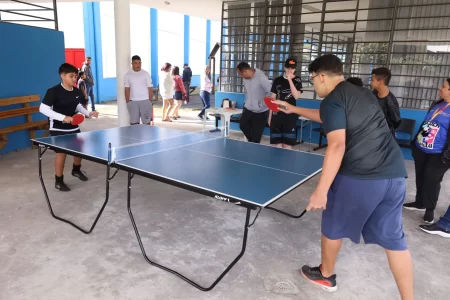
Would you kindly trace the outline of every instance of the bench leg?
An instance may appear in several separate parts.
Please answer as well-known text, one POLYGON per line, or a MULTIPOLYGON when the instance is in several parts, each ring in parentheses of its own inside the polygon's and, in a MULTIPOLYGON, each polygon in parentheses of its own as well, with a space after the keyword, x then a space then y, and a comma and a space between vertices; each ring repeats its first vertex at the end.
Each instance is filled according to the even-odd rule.
POLYGON ((136 224, 131 210, 131 181, 134 175, 134 174, 128 172, 128 184, 127 203, 127 207, 130 218, 138 241, 140 248, 145 260, 151 265, 157 267, 174 275, 202 291, 209 291, 213 289, 220 281, 232 268, 240 259, 244 255, 246 248, 248 231, 250 218, 251 208, 247 208, 244 230, 241 252, 238 255, 231 263, 221 274, 209 287, 205 287, 201 286, 195 282, 181 274, 167 267, 161 265, 153 261, 147 256, 136 224))
POLYGON ((109 196, 109 183, 114 177, 118 171, 117 169, 114 174, 110 178, 110 165, 107 166, 106 179, 106 198, 97 216, 94 221, 89 230, 86 230, 82 228, 68 220, 62 218, 55 215, 48 196, 43 178, 42 173, 42 156, 47 149, 42 150, 43 147, 39 146, 38 148, 39 170, 39 176, 46 200, 50 213, 54 218, 58 220, 68 224, 74 227, 80 231, 86 234, 90 234, 95 227, 102 213, 108 202, 109 196))

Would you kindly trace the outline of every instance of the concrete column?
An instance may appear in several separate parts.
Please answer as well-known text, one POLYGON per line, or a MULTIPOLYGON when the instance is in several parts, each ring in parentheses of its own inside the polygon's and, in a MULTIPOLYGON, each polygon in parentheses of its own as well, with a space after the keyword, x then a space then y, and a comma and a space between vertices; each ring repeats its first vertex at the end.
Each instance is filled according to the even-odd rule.
POLYGON ((118 119, 119 126, 121 127, 130 125, 129 116, 125 99, 124 88, 124 77, 130 68, 131 64, 130 17, 130 0, 114 0, 114 9, 115 31, 116 66, 117 84, 117 97, 118 119))

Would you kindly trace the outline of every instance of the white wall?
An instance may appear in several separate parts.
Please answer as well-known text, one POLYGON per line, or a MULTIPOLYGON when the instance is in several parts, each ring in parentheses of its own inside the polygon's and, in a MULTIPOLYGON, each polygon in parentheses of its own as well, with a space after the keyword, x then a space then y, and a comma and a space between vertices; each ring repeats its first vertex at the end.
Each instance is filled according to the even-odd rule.
POLYGON ((202 18, 192 17, 190 19, 190 31, 189 60, 189 64, 191 68, 194 75, 198 75, 205 70, 206 62, 206 30, 207 20, 202 18))
POLYGON ((176 13, 160 10, 158 10, 158 71, 167 62, 174 66, 179 66, 181 74, 182 72, 184 61, 184 15, 176 13))
MULTIPOLYGON (((140 55, 142 62, 142 68, 150 71, 151 64, 150 55, 150 11, 147 7, 131 4, 130 9, 130 28, 131 50, 132 55, 140 55)), ((114 3, 102 1, 100 4, 100 17, 101 29, 102 47, 103 69, 103 78, 112 78, 116 77, 116 64, 115 41, 114 8, 114 3)), ((131 67, 131 56, 130 58, 130 69, 131 67)))

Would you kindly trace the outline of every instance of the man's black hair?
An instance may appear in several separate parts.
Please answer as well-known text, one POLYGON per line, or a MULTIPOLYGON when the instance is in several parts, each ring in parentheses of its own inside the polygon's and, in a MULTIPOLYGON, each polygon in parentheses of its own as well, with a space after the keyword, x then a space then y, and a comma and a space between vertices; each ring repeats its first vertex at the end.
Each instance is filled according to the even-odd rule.
POLYGON ((86 56, 86 60, 91 60, 91 57, 90 56, 86 56))
POLYGON ((68 63, 63 63, 59 68, 59 74, 64 74, 73 73, 78 74, 78 68, 68 63))
POLYGON ((141 61, 141 60, 140 56, 136 55, 132 56, 132 61, 138 60, 141 61))
POLYGON ((373 69, 371 74, 376 75, 374 76, 378 79, 376 80, 383 80, 385 85, 389 85, 391 78, 391 73, 389 69, 385 67, 381 67, 379 68, 373 69))
POLYGON ((243 71, 251 69, 250 65, 248 63, 244 62, 240 62, 237 66, 236 68, 240 71, 243 72, 243 71))
POLYGON ((335 55, 330 54, 326 54, 322 56, 317 58, 312 62, 310 64, 308 69, 311 74, 313 72, 318 73, 327 73, 331 75, 340 76, 338 75, 343 75, 343 65, 340 59, 335 55))
POLYGON ((362 79, 358 77, 350 77, 345 80, 357 86, 363 87, 364 84, 363 83, 362 79))

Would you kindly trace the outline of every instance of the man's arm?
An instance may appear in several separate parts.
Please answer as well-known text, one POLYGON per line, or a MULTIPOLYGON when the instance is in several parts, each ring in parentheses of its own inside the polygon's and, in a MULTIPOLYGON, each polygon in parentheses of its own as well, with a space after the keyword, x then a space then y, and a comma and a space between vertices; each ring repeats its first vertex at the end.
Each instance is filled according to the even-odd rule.
POLYGON ((387 98, 388 117, 391 122, 391 124, 393 124, 394 129, 398 128, 401 122, 400 111, 398 102, 396 98, 390 94, 387 98))
POLYGON ((345 129, 334 130, 326 135, 327 139, 327 148, 325 154, 324 161, 320 178, 316 189, 320 193, 326 194, 330 188, 338 172, 342 162, 345 151, 345 147, 346 131, 345 129))
POLYGON ((267 76, 262 76, 263 78, 261 82, 261 87, 264 91, 267 97, 272 97, 273 84, 270 81, 267 76))
POLYGON ((148 93, 150 102, 151 101, 153 100, 153 88, 152 87, 148 87, 148 93))
POLYGON ((322 168, 322 173, 315 191, 311 197, 307 210, 316 209, 326 209, 327 199, 327 194, 339 170, 345 153, 346 145, 346 132, 347 122, 345 109, 341 101, 331 100, 326 100, 327 102, 321 104, 320 116, 323 121, 323 127, 327 138, 328 144, 322 168))
POLYGON ((293 80, 292 76, 287 76, 287 77, 290 87, 291 92, 294 99, 299 99, 301 94, 301 93, 297 88, 293 80))
POLYGON ((129 87, 125 87, 125 96, 126 102, 127 104, 130 100, 130 89, 129 87))

